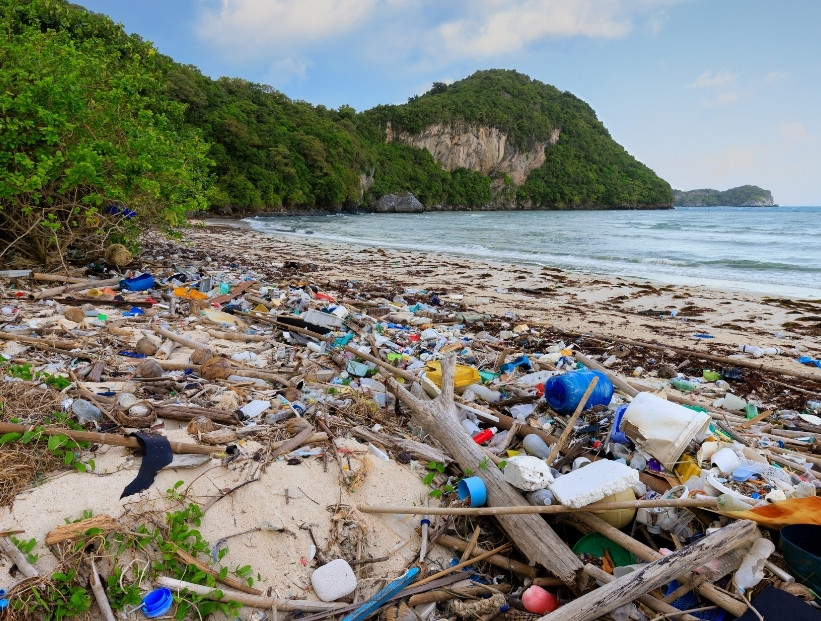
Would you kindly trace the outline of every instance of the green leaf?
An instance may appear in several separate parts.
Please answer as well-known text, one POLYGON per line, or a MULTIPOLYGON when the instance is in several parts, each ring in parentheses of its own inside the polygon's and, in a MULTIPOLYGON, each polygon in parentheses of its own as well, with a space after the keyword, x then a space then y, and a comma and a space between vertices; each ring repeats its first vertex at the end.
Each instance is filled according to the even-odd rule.
POLYGON ((0 445, 16 441, 22 437, 22 434, 15 432, 11 432, 0 436, 0 445))
POLYGON ((64 461, 64 465, 71 465, 74 460, 74 453, 71 451, 66 451, 66 453, 63 460, 64 461))

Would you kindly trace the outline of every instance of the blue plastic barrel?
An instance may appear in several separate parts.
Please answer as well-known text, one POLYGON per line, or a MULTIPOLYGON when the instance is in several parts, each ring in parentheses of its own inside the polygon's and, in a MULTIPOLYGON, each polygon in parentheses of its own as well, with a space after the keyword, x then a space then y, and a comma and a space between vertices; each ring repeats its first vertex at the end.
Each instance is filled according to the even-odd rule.
POLYGON ((608 405, 612 399, 614 388, 608 377, 603 372, 591 370, 569 372, 549 378, 545 383, 544 394, 550 408, 561 414, 568 414, 573 412, 578 405, 593 377, 598 376, 598 382, 586 403, 585 409, 598 405, 608 405))
POLYGON ((155 282, 153 276, 147 272, 136 277, 122 280, 119 282, 120 286, 123 291, 133 291, 131 292, 145 291, 151 289, 155 286, 155 282))

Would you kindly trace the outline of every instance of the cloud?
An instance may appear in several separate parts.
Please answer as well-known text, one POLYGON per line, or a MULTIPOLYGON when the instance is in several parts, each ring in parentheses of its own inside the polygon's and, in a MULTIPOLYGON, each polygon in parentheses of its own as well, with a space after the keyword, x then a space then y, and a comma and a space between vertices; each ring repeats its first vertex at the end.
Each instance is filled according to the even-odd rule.
POLYGON ((378 4, 377 0, 221 0, 219 7, 205 8, 200 12, 196 25, 196 32, 200 38, 219 48, 235 59, 259 59, 274 50, 285 50, 306 45, 321 39, 336 38, 355 28, 368 17, 370 11, 378 4))
POLYGON ((294 80, 303 81, 307 79, 307 75, 308 67, 313 64, 300 58, 291 57, 282 59, 271 64, 264 78, 263 83, 275 85, 278 89, 294 80))
POLYGON ((805 143, 811 142, 815 139, 808 131, 801 122, 796 121, 794 122, 783 122, 780 124, 779 131, 780 137, 790 142, 805 143))
POLYGON ((774 71, 767 74, 763 80, 767 83, 775 83, 780 82, 786 80, 789 76, 789 74, 785 72, 774 71))
POLYGON ((702 107, 711 108, 721 107, 735 103, 739 98, 739 94, 736 90, 719 94, 716 98, 708 101, 702 102, 702 107))
POLYGON ((345 44, 360 51, 372 49, 374 39, 381 42, 381 53, 373 61, 383 64, 402 59, 439 66, 456 59, 479 60, 528 48, 552 39, 579 37, 602 39, 623 38, 639 27, 656 33, 666 19, 665 8, 684 0, 491 0, 398 0, 202 0, 203 4, 195 25, 198 37, 233 62, 259 61, 279 53, 309 57, 321 44, 345 44))
POLYGON ((734 81, 738 76, 728 71, 721 72, 714 75, 709 71, 703 73, 692 83, 688 85, 691 88, 716 88, 728 85, 734 81))

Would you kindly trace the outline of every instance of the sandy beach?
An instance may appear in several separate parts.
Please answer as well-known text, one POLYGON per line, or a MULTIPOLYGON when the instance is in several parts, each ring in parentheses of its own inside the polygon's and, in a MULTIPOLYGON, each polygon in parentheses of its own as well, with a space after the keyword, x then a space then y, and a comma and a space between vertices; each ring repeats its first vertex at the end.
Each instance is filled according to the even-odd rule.
MULTIPOLYGON (((821 303, 679 286, 662 286, 616 278, 611 280, 546 268, 465 260, 449 256, 330 244, 259 234, 238 221, 193 222, 178 242, 149 237, 137 271, 191 262, 214 272, 251 273, 272 285, 313 284, 353 309, 377 299, 435 291, 441 303, 455 309, 489 315, 482 326, 513 329, 523 324, 602 358, 610 354, 621 338, 690 350, 695 367, 699 352, 755 360, 738 350, 741 344, 778 348, 782 353, 761 359, 770 367, 801 372, 807 370, 795 360, 800 354, 820 358, 821 303)), ((356 567, 360 582, 359 598, 382 587, 384 577, 397 577, 420 551, 414 532, 418 518, 361 514, 354 508, 357 503, 407 505, 424 503, 429 488, 423 484, 424 464, 381 460, 353 438, 338 440, 342 460, 320 450, 322 457, 298 455, 260 467, 257 456, 266 446, 251 435, 239 441, 240 454, 231 460, 221 455, 194 469, 165 468, 152 486, 138 496, 119 500, 123 488, 135 476, 139 462, 128 448, 101 446, 95 453, 94 473, 56 473, 17 494, 12 507, 0 508, 0 530, 24 529, 24 539, 36 538, 37 567, 44 573, 55 569, 58 560, 42 545, 48 533, 65 522, 81 519, 85 511, 113 517, 131 530, 144 523, 161 525, 167 512, 181 510, 191 501, 207 507, 200 530, 204 539, 230 548, 222 563, 232 569, 246 565, 253 567, 254 586, 272 597, 314 599, 310 585, 313 559, 334 559, 344 550, 348 556, 366 560, 356 567)), ((689 357, 673 351, 633 349, 617 365, 618 373, 652 384, 664 363, 684 367, 689 357)), ((753 393, 767 409, 793 407, 806 400, 813 386, 785 395, 783 385, 801 385, 800 379, 781 377, 782 385, 755 381, 753 393)), ((184 424, 166 420, 163 431, 172 441, 191 442, 184 424)), ((201 336, 223 354, 244 350, 244 344, 201 336)), ((4 557, 0 563, 0 586, 13 584, 20 578, 9 574, 12 565, 4 557)), ((449 553, 439 549, 431 556, 446 565, 449 553)), ((247 399, 254 398, 254 386, 236 389, 247 399)), ((110 381, 90 387, 117 389, 118 383, 110 381)), ((4 415, 14 416, 14 404, 7 403, 4 415)))

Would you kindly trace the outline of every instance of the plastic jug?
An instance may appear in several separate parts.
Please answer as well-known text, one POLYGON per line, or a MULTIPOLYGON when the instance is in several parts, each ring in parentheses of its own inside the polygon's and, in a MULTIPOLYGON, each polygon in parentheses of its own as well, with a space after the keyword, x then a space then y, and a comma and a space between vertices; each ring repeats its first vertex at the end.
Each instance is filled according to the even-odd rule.
POLYGON ((592 370, 584 370, 565 373, 548 379, 545 383, 545 398, 552 409, 561 414, 568 414, 573 412, 578 405, 593 377, 598 376, 598 383, 588 399, 585 407, 589 408, 596 405, 608 405, 613 396, 614 388, 608 377, 603 372, 592 370))

